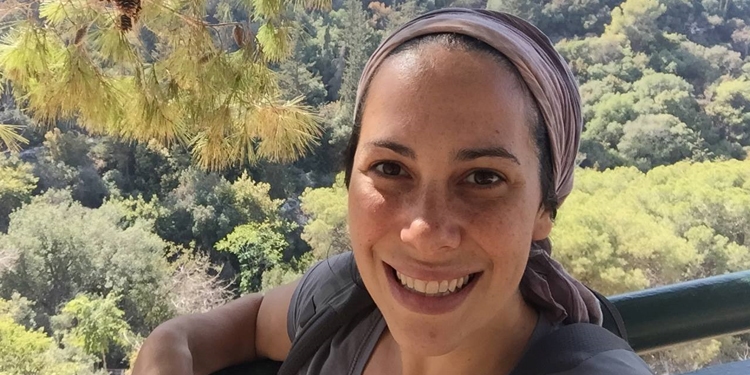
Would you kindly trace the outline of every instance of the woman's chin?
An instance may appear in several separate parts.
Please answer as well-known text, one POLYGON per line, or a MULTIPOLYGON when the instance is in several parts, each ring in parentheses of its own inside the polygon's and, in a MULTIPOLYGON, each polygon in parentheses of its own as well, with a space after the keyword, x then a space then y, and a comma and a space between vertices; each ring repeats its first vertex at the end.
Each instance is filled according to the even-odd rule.
POLYGON ((445 355, 457 349, 459 340, 454 333, 438 330, 433 327, 423 327, 415 326, 403 332, 392 332, 394 339, 398 344, 402 352, 407 352, 420 357, 437 357, 445 355))
POLYGON ((458 327, 462 327, 461 322, 447 319, 422 319, 413 316, 406 317, 403 316, 394 318, 400 324, 389 324, 388 329, 391 335, 402 350, 417 355, 425 357, 433 357, 445 355, 457 349, 462 341, 462 330, 458 327))

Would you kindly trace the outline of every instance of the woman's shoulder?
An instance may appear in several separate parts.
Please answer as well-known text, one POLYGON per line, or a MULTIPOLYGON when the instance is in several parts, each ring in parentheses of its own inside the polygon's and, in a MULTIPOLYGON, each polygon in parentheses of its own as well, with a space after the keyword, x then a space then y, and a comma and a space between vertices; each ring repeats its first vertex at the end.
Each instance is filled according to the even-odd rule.
POLYGON ((651 375, 653 374, 646 363, 634 352, 626 349, 615 349, 596 354, 583 361, 577 366, 569 370, 556 373, 553 375, 651 375))
POLYGON ((315 308, 349 287, 354 283, 357 273, 351 252, 346 252, 331 257, 316 263, 303 275, 294 292, 290 303, 288 315, 288 332, 292 340, 300 326, 307 319, 315 308))
POLYGON ((600 326, 586 323, 566 324, 555 324, 550 322, 544 314, 540 314, 538 322, 530 341, 529 346, 522 360, 512 374, 519 375, 531 373, 541 373, 559 375, 648 375, 653 374, 646 363, 633 351, 627 342, 600 326))

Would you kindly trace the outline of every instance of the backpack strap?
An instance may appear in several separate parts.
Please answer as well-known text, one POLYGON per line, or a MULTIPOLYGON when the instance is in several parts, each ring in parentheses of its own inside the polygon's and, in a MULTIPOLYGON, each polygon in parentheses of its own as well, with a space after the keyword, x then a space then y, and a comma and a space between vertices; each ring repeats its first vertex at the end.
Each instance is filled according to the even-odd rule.
POLYGON ((628 343, 613 333, 596 325, 587 323, 574 323, 562 327, 540 339, 530 347, 512 373, 514 375, 546 375, 571 370, 593 356, 607 351, 619 349, 632 351, 628 343))
POLYGON ((613 303, 600 293, 590 288, 588 288, 597 298, 599 300, 603 315, 602 327, 613 333, 621 338, 625 341, 629 341, 624 321, 619 311, 613 303))
POLYGON ((350 286, 333 296, 330 302, 326 301, 319 305, 320 309, 314 313, 298 332, 292 344, 289 354, 278 371, 278 375, 296 375, 299 371, 322 345, 344 326, 355 320, 360 319, 375 308, 374 303, 368 293, 358 285, 352 282, 350 286))

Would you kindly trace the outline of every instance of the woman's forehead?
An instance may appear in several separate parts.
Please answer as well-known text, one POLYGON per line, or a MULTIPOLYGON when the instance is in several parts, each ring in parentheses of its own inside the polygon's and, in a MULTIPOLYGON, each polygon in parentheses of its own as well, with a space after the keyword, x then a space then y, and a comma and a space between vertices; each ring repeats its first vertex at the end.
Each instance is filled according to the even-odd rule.
POLYGON ((516 82, 517 78, 508 70, 486 55, 457 50, 436 49, 414 53, 408 52, 394 56, 385 61, 371 82, 362 118, 362 137, 372 137, 394 139, 411 138, 429 141, 425 138, 449 137, 456 143, 496 143, 500 140, 516 142, 530 137, 526 95, 516 82))

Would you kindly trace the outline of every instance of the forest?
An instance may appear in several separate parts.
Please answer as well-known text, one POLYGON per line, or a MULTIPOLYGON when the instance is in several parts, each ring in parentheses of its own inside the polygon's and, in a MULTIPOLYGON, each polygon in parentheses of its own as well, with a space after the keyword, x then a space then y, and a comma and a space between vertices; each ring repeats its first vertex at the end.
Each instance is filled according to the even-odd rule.
MULTIPOLYGON (((607 296, 750 268, 750 0, 389 0, 13 0, 0 2, 0 323, 0 375, 92 375, 130 367, 144 338, 160 323, 178 315, 203 312, 246 293, 262 291, 298 278, 312 263, 348 249, 345 190, 340 160, 351 129, 353 104, 360 72, 379 42, 402 23, 423 12, 444 7, 486 8, 508 12, 529 20, 547 34, 570 65, 580 84, 585 122, 574 191, 561 208, 552 233, 553 255, 576 277, 607 296)), ((643 355, 657 374, 678 374, 708 365, 750 358, 750 334, 701 340, 643 355)))

